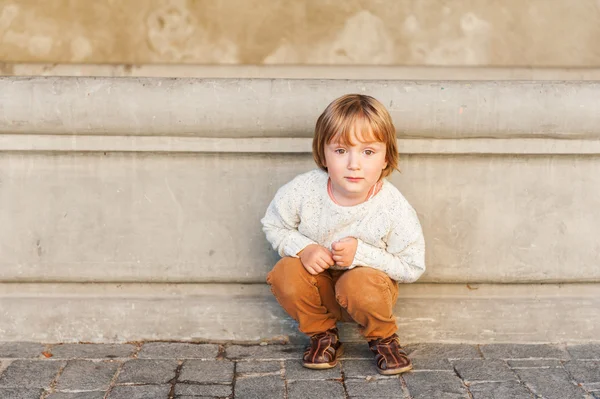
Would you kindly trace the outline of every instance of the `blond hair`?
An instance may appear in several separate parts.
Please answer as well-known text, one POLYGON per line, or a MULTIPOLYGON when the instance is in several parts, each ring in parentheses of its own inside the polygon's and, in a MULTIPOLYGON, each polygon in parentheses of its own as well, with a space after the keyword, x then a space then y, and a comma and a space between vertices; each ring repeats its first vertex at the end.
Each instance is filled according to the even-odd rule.
POLYGON ((331 102, 317 120, 312 146, 313 157, 317 165, 322 169, 326 171, 324 150, 326 145, 335 140, 345 144, 355 145, 352 139, 353 134, 361 141, 372 138, 386 144, 386 157, 387 165, 381 174, 381 178, 388 176, 398 167, 399 158, 396 139, 396 132, 391 117, 385 107, 381 103, 371 96, 359 94, 347 94, 331 102))

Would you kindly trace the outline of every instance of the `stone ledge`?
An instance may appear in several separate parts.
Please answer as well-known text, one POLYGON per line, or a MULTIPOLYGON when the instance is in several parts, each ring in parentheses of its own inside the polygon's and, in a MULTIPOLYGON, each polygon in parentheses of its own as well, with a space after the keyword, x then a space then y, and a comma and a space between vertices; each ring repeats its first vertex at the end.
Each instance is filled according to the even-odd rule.
MULTIPOLYGON (((292 320, 285 315, 265 285, 221 284, 0 284, 0 298, 4 306, 0 323, 0 341, 79 342, 121 342, 151 340, 173 340, 254 342, 287 336, 293 343, 303 339, 292 320)), ((562 342, 567 343, 596 342, 600 334, 600 284, 482 285, 470 290, 465 284, 414 284, 402 286, 395 311, 403 342, 486 343, 523 343, 562 342)), ((349 342, 360 340, 353 324, 342 324, 342 338, 349 342)))
POLYGON ((340 95, 348 93, 363 93, 375 96, 389 109, 398 131, 407 138, 502 138, 525 137, 595 139, 600 138, 600 82, 444 81, 264 79, 122 78, 61 77, 0 77, 0 133, 120 135, 149 135, 246 138, 253 137, 312 137, 315 121, 327 104, 340 95))

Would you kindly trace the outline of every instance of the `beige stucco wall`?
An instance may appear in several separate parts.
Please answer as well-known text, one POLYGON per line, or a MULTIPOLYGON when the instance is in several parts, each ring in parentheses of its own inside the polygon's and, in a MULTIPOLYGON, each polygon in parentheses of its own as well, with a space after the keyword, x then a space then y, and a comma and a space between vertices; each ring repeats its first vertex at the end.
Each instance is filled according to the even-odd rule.
POLYGON ((514 0, 494 1, 468 0, 443 1, 435 0, 395 0, 342 2, 331 0, 302 0, 291 2, 283 0, 162 0, 130 1, 104 0, 86 1, 52 0, 0 0, 0 62, 97 63, 146 64, 151 63, 246 64, 423 65, 594 67, 600 65, 600 2, 596 0, 514 0))

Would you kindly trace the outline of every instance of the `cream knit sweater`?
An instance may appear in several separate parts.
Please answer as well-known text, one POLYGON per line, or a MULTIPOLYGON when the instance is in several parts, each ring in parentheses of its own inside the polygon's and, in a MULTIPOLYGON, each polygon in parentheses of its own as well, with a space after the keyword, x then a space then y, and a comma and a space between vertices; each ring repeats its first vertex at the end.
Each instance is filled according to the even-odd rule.
POLYGON ((354 206, 346 207, 335 204, 328 195, 327 189, 328 173, 317 169, 298 176, 280 188, 268 208, 262 222, 267 239, 280 256, 298 257, 297 253, 310 244, 316 243, 330 250, 333 242, 348 236, 357 238, 358 245, 353 264, 349 267, 366 266, 381 270, 398 282, 409 283, 416 281, 425 271, 424 252, 424 239, 421 227, 415 211, 399 191, 384 178, 381 190, 370 200, 354 206))

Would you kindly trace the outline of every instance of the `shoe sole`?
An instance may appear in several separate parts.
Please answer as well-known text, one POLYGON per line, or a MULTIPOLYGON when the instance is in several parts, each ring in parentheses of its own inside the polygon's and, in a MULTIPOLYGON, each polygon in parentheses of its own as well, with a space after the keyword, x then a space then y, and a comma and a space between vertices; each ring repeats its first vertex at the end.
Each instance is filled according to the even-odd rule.
POLYGON ((333 362, 327 363, 309 363, 303 362, 303 367, 318 370, 329 369, 333 368, 337 366, 339 357, 343 355, 344 351, 344 348, 343 343, 338 349, 336 352, 336 357, 333 362))
POLYGON ((403 373, 409 371, 413 369, 413 367, 414 366, 410 365, 403 368, 387 370, 382 370, 378 369, 378 372, 383 375, 394 375, 403 373))

